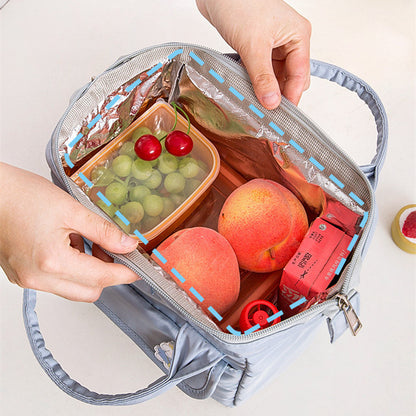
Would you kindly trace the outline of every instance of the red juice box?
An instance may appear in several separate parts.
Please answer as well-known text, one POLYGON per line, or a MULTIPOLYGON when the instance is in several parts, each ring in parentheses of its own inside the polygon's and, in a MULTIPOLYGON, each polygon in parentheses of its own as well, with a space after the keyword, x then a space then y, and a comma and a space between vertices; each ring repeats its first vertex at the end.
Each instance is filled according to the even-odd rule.
POLYGON ((347 257, 349 253, 348 248, 352 238, 343 231, 321 218, 317 218, 313 222, 298 249, 283 270, 281 281, 279 287, 279 306, 286 316, 301 312, 314 303, 325 300, 327 296, 327 290, 342 259, 347 257), (289 306, 305 296, 306 301, 292 310, 289 306))

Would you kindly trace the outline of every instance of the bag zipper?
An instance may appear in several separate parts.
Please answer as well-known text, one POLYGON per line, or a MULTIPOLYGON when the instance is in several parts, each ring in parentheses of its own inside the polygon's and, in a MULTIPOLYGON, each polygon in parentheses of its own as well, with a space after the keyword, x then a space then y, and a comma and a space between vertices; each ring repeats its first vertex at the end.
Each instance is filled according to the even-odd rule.
MULTIPOLYGON (((265 329, 246 334, 237 335, 225 333, 208 326, 198 320, 157 286, 152 279, 135 265, 124 257, 105 251, 112 257, 122 264, 128 267, 144 280, 163 298, 167 300, 188 320, 201 329, 225 342, 234 343, 244 343, 256 340, 283 330, 309 317, 321 313, 327 308, 336 305, 344 314, 353 334, 356 335, 362 326, 355 311, 347 297, 347 293, 354 269, 358 260, 358 255, 365 241, 374 217, 373 210, 370 210, 365 228, 361 237, 355 249, 355 253, 350 261, 341 290, 331 298, 281 322, 265 329)), ((135 57, 148 51, 160 47, 185 46, 206 51, 227 65, 230 69, 245 79, 249 79, 247 74, 235 60, 212 49, 203 46, 191 44, 183 44, 176 42, 172 42, 142 49, 119 59, 111 66, 84 87, 81 94, 76 94, 76 101, 86 92, 98 78, 135 57)), ((331 143, 347 162, 354 166, 354 162, 314 124, 295 106, 282 97, 282 104, 297 120, 311 129, 319 136, 321 135, 331 143)), ((54 146, 55 150, 53 154, 55 164, 66 188, 72 197, 76 198, 69 184, 69 180, 61 163, 58 146, 54 146)), ((56 139, 56 135, 60 130, 64 120, 71 109, 75 99, 66 110, 52 133, 52 137, 56 139)), ((371 206, 374 206, 374 193, 370 191, 371 199, 371 206)), ((372 189, 367 179, 360 169, 358 169, 361 175, 372 189)))
POLYGON ((334 296, 338 301, 338 305, 340 309, 344 312, 344 315, 353 335, 356 336, 361 329, 362 328, 362 324, 359 318, 351 304, 348 299, 344 294, 339 293, 334 296))

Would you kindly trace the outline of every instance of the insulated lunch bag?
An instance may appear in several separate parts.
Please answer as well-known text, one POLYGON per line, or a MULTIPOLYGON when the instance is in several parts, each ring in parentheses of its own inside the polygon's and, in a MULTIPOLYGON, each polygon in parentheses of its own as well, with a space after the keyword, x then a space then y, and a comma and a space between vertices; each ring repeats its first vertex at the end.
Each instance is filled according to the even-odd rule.
MULTIPOLYGON (((332 343, 349 327, 355 333, 360 329, 358 281, 360 265, 370 242, 376 222, 376 205, 374 191, 385 156, 387 141, 387 119, 382 103, 371 87, 349 72, 330 64, 311 60, 311 75, 334 82, 356 93, 369 107, 376 121, 377 133, 377 151, 371 163, 359 167, 309 118, 284 98, 277 110, 267 111, 258 104, 246 72, 236 55, 225 55, 204 47, 179 43, 170 43, 144 49, 120 58, 109 68, 75 93, 71 98, 69 106, 58 123, 47 146, 47 158, 53 182, 94 212, 108 219, 108 215, 89 198, 88 191, 94 184, 81 172, 85 164, 103 148, 113 142, 154 106, 174 102, 188 114, 192 125, 212 142, 218 153, 221 166, 227 166, 245 180, 264 178, 276 180, 291 189, 304 205, 310 222, 321 215, 333 216, 335 225, 349 231, 350 241, 345 256, 336 265, 335 276, 324 296, 301 305, 305 298, 294 297, 288 312, 278 314, 282 321, 264 327, 256 326, 243 330, 221 315, 213 307, 202 309, 204 294, 192 298, 153 260, 140 232, 134 233, 142 238, 141 247, 127 255, 112 255, 114 260, 134 270, 141 279, 132 284, 105 288, 95 305, 142 349, 165 374, 146 388, 130 393, 110 395, 93 392, 72 379, 54 358, 45 345, 36 314, 36 290, 24 290, 24 321, 33 352, 48 376, 67 394, 86 403, 97 405, 131 405, 150 399, 176 385, 189 396, 199 399, 212 398, 229 407, 238 405, 250 397, 298 355, 318 327, 326 321, 332 343), (77 171, 84 184, 74 180, 77 171)), ((211 216, 198 214, 215 208, 216 181, 206 192, 203 200, 178 228, 209 223, 215 229, 211 216)), ((274 283, 272 296, 279 306, 279 287, 274 283)), ((90 250, 92 242, 85 240, 86 251, 90 250)), ((156 124, 164 122, 155 116, 156 124)))

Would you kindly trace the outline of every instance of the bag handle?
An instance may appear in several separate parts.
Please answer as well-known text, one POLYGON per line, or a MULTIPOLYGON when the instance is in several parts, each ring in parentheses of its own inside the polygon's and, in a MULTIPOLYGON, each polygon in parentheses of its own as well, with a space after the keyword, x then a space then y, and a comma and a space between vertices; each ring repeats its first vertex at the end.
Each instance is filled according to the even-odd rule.
POLYGON ((374 90, 364 81, 353 74, 335 65, 316 60, 310 60, 310 67, 311 75, 334 82, 343 87, 355 93, 366 103, 374 117, 377 130, 377 140, 376 153, 370 163, 366 165, 360 166, 360 168, 369 180, 374 190, 377 185, 379 173, 383 165, 386 154, 388 138, 388 127, 387 116, 383 105, 380 99, 374 90))
MULTIPOLYGON (((194 330, 187 324, 183 325, 178 331, 175 341, 174 353, 168 374, 152 383, 147 387, 132 393, 117 394, 113 395, 96 393, 83 386, 68 375, 46 347, 44 339, 41 333, 35 308, 36 304, 36 291, 31 289, 24 289, 23 309, 24 321, 29 340, 33 351, 38 361, 47 374, 58 387, 71 396, 81 401, 95 405, 127 405, 136 404, 151 399, 187 379, 211 369, 217 366, 225 369, 224 355, 207 342, 194 330)), ((214 374, 219 379, 223 371, 210 371, 210 377, 214 374)))

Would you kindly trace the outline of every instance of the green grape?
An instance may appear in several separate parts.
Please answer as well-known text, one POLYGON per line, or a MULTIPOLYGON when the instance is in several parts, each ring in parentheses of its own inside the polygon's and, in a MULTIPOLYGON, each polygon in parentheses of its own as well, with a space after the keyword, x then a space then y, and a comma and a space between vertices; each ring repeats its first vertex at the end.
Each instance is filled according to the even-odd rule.
POLYGON ((202 180, 206 177, 209 170, 210 170, 207 165, 206 163, 201 160, 197 160, 197 162, 200 168, 200 170, 197 176, 195 177, 197 178, 201 180, 202 180))
POLYGON ((138 158, 133 162, 131 170, 132 175, 137 179, 141 180, 145 180, 149 178, 151 176, 152 172, 152 166, 150 162, 138 158))
POLYGON ((91 180, 95 185, 100 186, 106 186, 108 185, 114 180, 115 176, 113 172, 109 169, 103 166, 97 166, 92 170, 91 175, 91 180))
POLYGON ((201 169, 202 170, 206 172, 209 170, 207 164, 201 160, 197 160, 197 162, 199 166, 201 169))
POLYGON ((142 184, 142 181, 137 179, 130 175, 129 178, 127 185, 129 190, 130 190, 135 187, 142 184))
POLYGON ((159 216, 163 210, 164 206, 162 198, 160 196, 151 194, 145 197, 143 201, 143 206, 146 214, 150 216, 159 216))
POLYGON ((152 167, 154 167, 158 164, 158 160, 157 158, 155 159, 148 162, 150 162, 152 167))
POLYGON ((150 177, 143 182, 144 185, 151 189, 155 189, 159 187, 162 182, 162 174, 157 170, 153 169, 153 170, 150 177))
POLYGON ((158 167, 159 171, 163 174, 168 174, 177 170, 178 166, 178 162, 177 158, 173 155, 169 153, 162 153, 157 160, 158 160, 158 167))
POLYGON ((132 201, 142 202, 146 196, 151 194, 151 192, 149 188, 143 185, 139 185, 134 187, 129 191, 129 199, 132 201))
POLYGON ((164 186, 167 192, 172 193, 179 193, 183 191, 185 186, 185 179, 184 177, 181 173, 177 172, 173 172, 168 174, 165 178, 164 182, 164 186))
POLYGON ((136 141, 142 136, 148 134, 152 134, 152 131, 148 128, 144 126, 140 126, 142 127, 138 127, 132 134, 131 137, 131 141, 132 141, 134 145, 136 141))
POLYGON ((110 217, 112 217, 114 216, 117 209, 117 207, 116 206, 112 204, 109 206, 107 206, 105 202, 100 199, 96 202, 96 205, 110 217))
POLYGON ((128 202, 120 207, 120 211, 125 217, 128 221, 132 223, 136 223, 141 221, 144 215, 144 211, 143 207, 140 202, 132 201, 134 202, 128 202))
POLYGON ((130 234, 130 225, 131 224, 127 225, 118 217, 114 217, 113 220, 125 233, 130 234))
POLYGON ((199 174, 200 168, 196 160, 191 157, 186 157, 180 161, 179 166, 179 172, 186 178, 192 178, 199 174))
POLYGON ((186 197, 180 194, 171 194, 169 197, 175 205, 177 207, 183 203, 185 201, 186 197))
POLYGON ((121 155, 126 155, 133 159, 135 159, 137 156, 134 149, 134 143, 130 141, 128 141, 124 143, 123 144, 120 148, 119 153, 121 155))
POLYGON ((141 223, 141 231, 144 233, 149 231, 155 227, 161 222, 161 218, 158 216, 145 216, 141 223))
POLYGON ((164 206, 161 214, 161 218, 163 218, 163 219, 169 216, 175 209, 175 205, 173 201, 169 198, 168 197, 164 197, 162 198, 164 206))
POLYGON ((166 131, 161 129, 162 130, 158 130, 160 131, 154 133, 154 136, 159 140, 163 139, 162 138, 166 137, 167 133, 166 131))
POLYGON ((192 178, 188 180, 187 179, 184 190, 184 194, 187 196, 191 195, 196 189, 200 186, 201 182, 200 180, 193 178, 192 178))
POLYGON ((120 205, 121 204, 125 201, 127 194, 127 187, 123 184, 119 182, 111 182, 106 188, 105 193, 105 197, 112 203, 116 205, 120 205))
POLYGON ((112 169, 114 173, 120 177, 126 177, 130 174, 132 167, 132 158, 127 155, 120 155, 115 158, 112 162, 112 169))

